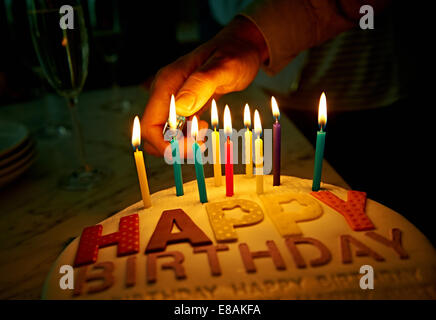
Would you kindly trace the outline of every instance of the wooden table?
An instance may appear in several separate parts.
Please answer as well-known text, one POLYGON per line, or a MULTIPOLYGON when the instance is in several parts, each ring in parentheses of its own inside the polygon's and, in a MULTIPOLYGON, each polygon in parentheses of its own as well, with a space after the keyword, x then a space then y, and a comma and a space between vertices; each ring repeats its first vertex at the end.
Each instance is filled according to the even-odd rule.
MULTIPOLYGON (((122 88, 122 94, 133 102, 128 112, 113 112, 100 106, 112 96, 109 90, 86 92, 79 97, 79 114, 83 126, 89 162, 95 166, 108 168, 112 173, 110 180, 93 190, 72 192, 59 189, 57 183, 60 176, 77 166, 72 138, 45 139, 35 134, 39 158, 31 169, 18 180, 0 189, 0 299, 39 299, 44 280, 56 258, 70 241, 79 235, 84 227, 96 224, 140 199, 140 194, 130 139, 133 116, 142 113, 149 94, 140 87, 122 88)), ((0 117, 5 120, 11 120, 24 123, 32 132, 37 133, 47 122, 46 115, 69 124, 69 114, 65 103, 60 97, 50 96, 43 99, 15 105, 0 107, 0 117)), ((282 115, 282 174, 312 178, 314 153, 312 146, 290 120, 282 115)), ((247 101, 253 110, 259 107, 264 128, 272 128, 270 100, 259 88, 252 86, 244 91, 223 96, 218 103, 221 113, 226 102, 232 108, 232 121, 235 128, 243 128, 243 107, 247 101)), ((173 186, 173 170, 162 159, 146 155, 146 162, 150 191, 154 192, 173 186)), ((323 178, 325 182, 347 187, 346 183, 329 164, 324 163, 323 178)), ((194 165, 183 165, 183 181, 189 181, 195 178, 194 165)), ((213 170, 211 165, 205 165, 205 176, 213 176, 213 170)), ((242 164, 235 167, 235 173, 245 172, 242 164)), ((205 112, 201 117, 209 122, 210 112, 205 112)))

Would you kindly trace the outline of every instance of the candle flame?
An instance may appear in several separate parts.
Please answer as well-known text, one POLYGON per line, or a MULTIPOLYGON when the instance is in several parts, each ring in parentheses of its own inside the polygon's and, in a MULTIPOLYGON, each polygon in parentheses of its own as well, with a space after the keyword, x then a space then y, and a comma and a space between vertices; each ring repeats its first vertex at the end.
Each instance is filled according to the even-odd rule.
POLYGON ((174 95, 172 93, 171 98, 169 113, 169 117, 168 119, 169 125, 172 130, 176 130, 177 128, 177 123, 176 108, 174 95))
POLYGON ((248 129, 251 125, 251 118, 250 109, 248 104, 246 104, 244 110, 244 124, 248 129))
POLYGON ((258 110, 256 108, 254 115, 254 129, 255 133, 260 135, 262 131, 262 127, 258 110))
POLYGON ((224 115, 224 130, 225 134, 230 135, 231 135, 232 131, 232 126, 231 119, 230 110, 228 105, 225 106, 224 115))
POLYGON ((280 115, 280 113, 276 99, 272 95, 271 100, 272 112, 274 117, 278 118, 280 115))
POLYGON ((196 138, 198 134, 198 121, 196 116, 194 116, 192 120, 191 127, 191 135, 196 141, 196 138))
POLYGON ((324 129, 326 125, 327 119, 327 105, 326 96, 324 92, 323 92, 320 98, 318 114, 318 123, 321 129, 324 129))
POLYGON ((213 98, 212 102, 211 113, 211 122, 213 127, 217 127, 218 125, 218 115, 217 106, 215 101, 213 98))
POLYGON ((134 121, 132 133, 132 145, 134 148, 138 148, 140 146, 141 140, 141 133, 139 117, 137 116, 135 116, 134 121))

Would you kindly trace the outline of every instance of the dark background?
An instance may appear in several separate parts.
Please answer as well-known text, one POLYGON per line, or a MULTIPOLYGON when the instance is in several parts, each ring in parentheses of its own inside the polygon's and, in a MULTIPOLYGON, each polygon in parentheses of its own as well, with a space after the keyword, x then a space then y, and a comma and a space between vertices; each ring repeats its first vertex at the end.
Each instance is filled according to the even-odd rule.
MULTIPOLYGON (((105 19, 109 25, 112 14, 109 9, 113 6, 118 9, 121 28, 121 37, 113 37, 112 44, 116 44, 118 55, 118 61, 116 65, 116 80, 119 85, 132 85, 148 81, 156 72, 160 68, 193 49, 199 44, 213 36, 221 28, 210 15, 208 1, 194 0, 150 1, 144 1, 96 0, 96 9, 100 25, 104 28, 105 19)), ((52 90, 38 74, 39 70, 39 64, 33 46, 30 33, 25 0, 16 0, 10 1, 0 0, 0 38, 2 43, 0 53, 0 105, 31 99, 52 90), (7 1, 11 3, 10 8, 6 8, 7 1)), ((111 87, 113 77, 104 56, 105 44, 95 35, 89 20, 88 1, 81 1, 88 30, 90 51, 88 74, 85 84, 84 90, 111 87)))

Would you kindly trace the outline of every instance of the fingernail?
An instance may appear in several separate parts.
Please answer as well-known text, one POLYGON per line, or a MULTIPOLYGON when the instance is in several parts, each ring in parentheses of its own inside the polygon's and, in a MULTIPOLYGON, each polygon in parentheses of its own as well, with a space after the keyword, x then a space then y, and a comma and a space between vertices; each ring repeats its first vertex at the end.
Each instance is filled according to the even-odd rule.
POLYGON ((196 99, 196 98, 193 94, 189 93, 182 93, 181 95, 177 97, 176 102, 176 106, 181 108, 190 109, 194 106, 196 99))

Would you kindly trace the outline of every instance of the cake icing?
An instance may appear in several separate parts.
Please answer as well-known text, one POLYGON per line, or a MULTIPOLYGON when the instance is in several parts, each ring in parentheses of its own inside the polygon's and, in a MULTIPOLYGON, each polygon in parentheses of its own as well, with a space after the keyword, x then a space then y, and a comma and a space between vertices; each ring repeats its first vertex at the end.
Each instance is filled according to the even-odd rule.
POLYGON ((139 239, 136 247, 134 241, 112 244, 116 240, 107 238, 93 252, 95 261, 89 261, 89 249, 84 237, 87 229, 60 254, 46 280, 42 295, 43 299, 338 299, 399 299, 436 298, 436 252, 426 237, 401 215, 377 202, 365 198, 363 193, 353 193, 357 197, 350 210, 345 206, 334 207, 327 199, 321 200, 324 191, 331 201, 346 200, 350 195, 349 190, 324 183, 321 193, 315 194, 311 192, 312 181, 288 176, 281 176, 281 186, 273 186, 273 176, 264 176, 264 195, 257 195, 254 180, 241 175, 234 175, 234 197, 225 197, 225 186, 215 187, 214 178, 206 179, 208 203, 203 204, 199 202, 196 180, 184 184, 185 196, 177 197, 173 187, 151 195, 152 207, 144 209, 142 200, 98 224, 101 236, 113 234, 117 236, 130 232, 129 239, 139 239), (74 289, 61 289, 59 284, 63 275, 59 271, 62 265, 74 265, 74 289), (371 266, 374 273, 374 289, 361 289, 361 266, 371 266), (353 207, 363 205, 365 217, 353 215, 353 207), (123 230, 120 230, 120 219, 124 217, 123 230), (184 242, 182 233, 192 237, 184 242), (168 221, 172 221, 172 230, 168 230, 168 221))

